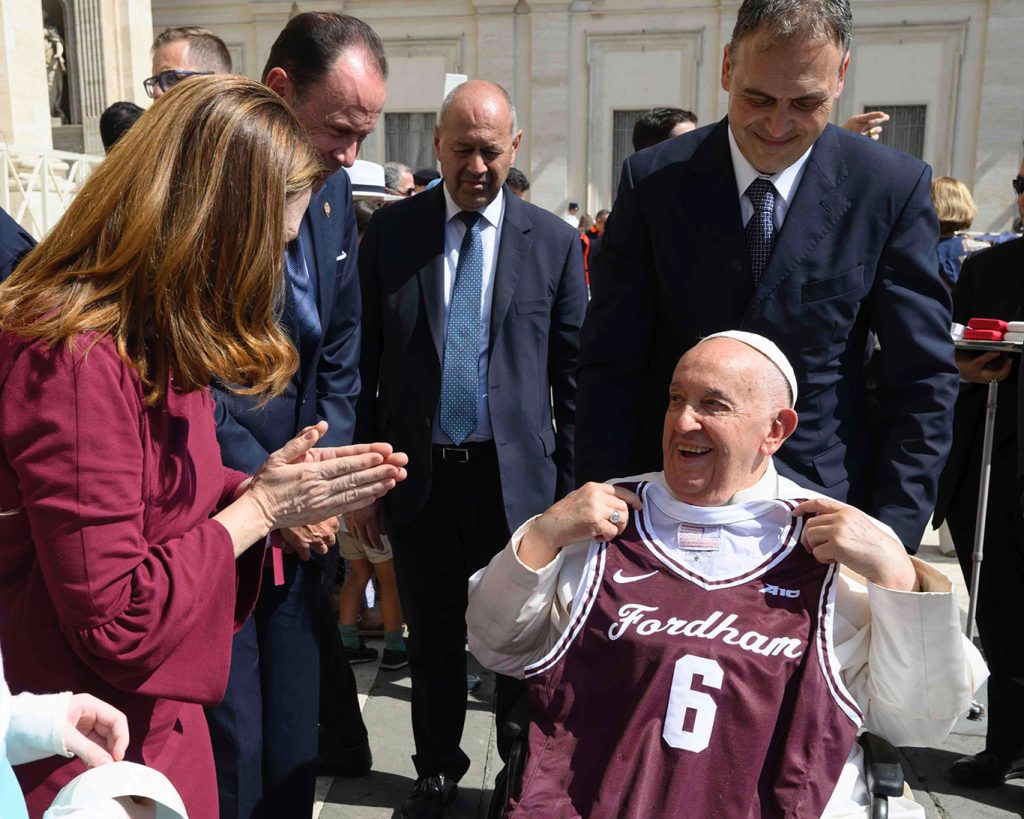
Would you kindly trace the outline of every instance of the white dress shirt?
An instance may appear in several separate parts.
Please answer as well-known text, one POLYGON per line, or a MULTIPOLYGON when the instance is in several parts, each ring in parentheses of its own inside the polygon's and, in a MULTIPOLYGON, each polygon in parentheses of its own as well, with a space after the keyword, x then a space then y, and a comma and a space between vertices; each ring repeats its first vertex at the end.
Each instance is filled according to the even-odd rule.
MULTIPOLYGON (((921 592, 893 591, 840 574, 832 635, 843 681, 864 715, 864 728, 884 737, 896 745, 929 746, 942 741, 967 709, 973 694, 989 674, 979 653, 961 633, 959 610, 950 581, 933 567, 914 558, 921 592)), ((532 519, 515 531, 507 547, 470 578, 467 620, 469 649, 481 663, 492 670, 522 678, 526 666, 544 657, 559 638, 569 621, 573 600, 585 568, 590 540, 565 546, 551 564, 535 571, 518 560, 518 546, 532 519)), ((866 819, 868 799, 860 745, 854 744, 823 817, 830 819, 866 819)), ((730 504, 763 499, 805 499, 823 496, 779 475, 771 462, 767 471, 755 485, 734 495, 730 504)), ((909 796, 890 799, 890 819, 924 819, 923 809, 909 796)), ((644 479, 664 485, 663 473, 652 473, 628 480, 644 479)), ((874 524, 891 537, 896 537, 890 527, 872 518, 874 524)))
POLYGON ((764 174, 754 168, 742 153, 737 144, 730 126, 727 130, 730 149, 740 202, 742 221, 745 227, 753 214, 753 205, 745 191, 756 178, 761 177, 772 182, 777 192, 774 205, 773 222, 777 233, 782 227, 787 212, 802 178, 808 158, 813 148, 813 144, 798 160, 785 169, 774 174, 764 174))
MULTIPOLYGON (((477 427, 466 440, 470 442, 481 442, 493 439, 489 414, 488 393, 488 379, 490 319, 494 282, 505 206, 503 190, 499 189, 497 196, 484 208, 480 210, 483 219, 479 222, 483 256, 480 352, 479 356, 477 400, 477 427)), ((446 207, 443 292, 444 298, 444 324, 447 333, 448 315, 457 269, 460 250, 467 229, 465 223, 457 216, 463 210, 455 203, 446 187, 442 184, 446 207)), ((451 445, 451 440, 439 427, 440 410, 435 413, 432 437, 433 444, 451 445)))

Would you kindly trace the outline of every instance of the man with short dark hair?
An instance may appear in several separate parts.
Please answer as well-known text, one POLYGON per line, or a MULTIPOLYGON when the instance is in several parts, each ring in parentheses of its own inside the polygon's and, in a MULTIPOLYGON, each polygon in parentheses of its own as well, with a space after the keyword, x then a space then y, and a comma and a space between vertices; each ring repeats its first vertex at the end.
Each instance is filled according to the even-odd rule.
POLYGON ((411 196, 416 192, 412 169, 400 162, 386 162, 383 167, 385 176, 385 186, 391 194, 403 196, 411 196))
POLYGON ((635 122, 632 134, 632 143, 635 151, 652 146, 671 138, 693 130, 698 126, 698 118, 693 112, 683 109, 671 107, 656 107, 643 115, 635 122))
MULTIPOLYGON (((352 443, 358 390, 359 329, 361 309, 356 261, 357 233, 349 177, 341 168, 354 164, 362 141, 374 128, 384 105, 387 64, 380 38, 365 22, 342 14, 306 12, 291 19, 272 46, 262 80, 289 104, 332 174, 311 200, 297 236, 285 250, 283 323, 292 336, 300 358, 299 368, 285 393, 262 405, 257 398, 215 390, 219 439, 224 463, 250 472, 286 439, 322 419, 329 423, 324 446, 352 443)), ((222 819, 311 816, 313 805, 318 752, 319 676, 321 641, 341 651, 337 631, 323 604, 322 560, 338 526, 336 519, 321 525, 282 533, 283 541, 270 549, 274 571, 267 574, 253 615, 235 636, 227 694, 221 706, 208 712, 218 769, 222 819), (316 557, 302 562, 293 551, 308 546, 316 557)), ((348 702, 334 705, 351 709, 339 718, 360 735, 345 737, 346 747, 330 749, 339 769, 348 773, 365 774, 370 766, 369 750, 353 690, 348 702)), ((352 675, 343 659, 337 673, 352 675)), ((341 692, 332 690, 324 701, 336 700, 341 692)))
POLYGON ((431 183, 440 178, 440 173, 435 169, 427 168, 418 170, 413 174, 415 193, 422 193, 431 183))
POLYGON ((801 425, 778 453, 780 469, 826 494, 852 503, 892 527, 909 550, 916 550, 935 501, 937 480, 949 449, 952 411, 958 383, 950 334, 950 296, 936 265, 937 223, 930 196, 930 167, 907 155, 827 123, 844 84, 853 21, 849 0, 744 0, 729 44, 724 50, 721 81, 730 98, 726 119, 631 155, 624 164, 619 191, 592 277, 592 299, 581 339, 577 425, 577 478, 592 481, 657 468, 663 405, 647 398, 662 392, 680 355, 709 333, 740 328, 767 335, 787 353, 801 382, 801 425), (869 331, 879 339, 877 392, 883 415, 878 434, 869 429, 868 392, 863 366, 869 331))
POLYGON ((196 75, 224 73, 232 73, 232 62, 230 54, 223 40, 205 28, 191 26, 166 29, 156 37, 152 46, 152 67, 153 75, 144 81, 144 88, 150 97, 157 99, 186 77, 196 75))
MULTIPOLYGON (((363 315, 362 388, 358 408, 359 437, 377 437, 407 448, 411 462, 408 490, 390 502, 345 518, 352 533, 375 547, 385 526, 393 549, 402 607, 409 629, 408 654, 412 677, 412 713, 417 784, 401 810, 404 819, 437 819, 453 799, 470 762, 460 745, 466 710, 465 608, 467 578, 501 548, 511 530, 567 491, 572 485, 572 446, 577 338, 586 302, 579 236, 555 216, 508 193, 504 183, 522 138, 507 91, 491 82, 471 81, 458 86, 443 102, 434 138, 444 178, 439 187, 377 211, 370 220, 360 251, 363 315)), ((499 726, 520 689, 514 680, 498 677, 495 698, 499 726)))
POLYGON ((99 124, 101 138, 106 154, 110 151, 113 146, 131 127, 144 111, 140 106, 130 102, 123 101, 114 103, 101 114, 99 124))
POLYGON ((521 198, 525 198, 525 194, 530 188, 530 183, 525 173, 514 166, 509 168, 506 184, 512 192, 521 198))

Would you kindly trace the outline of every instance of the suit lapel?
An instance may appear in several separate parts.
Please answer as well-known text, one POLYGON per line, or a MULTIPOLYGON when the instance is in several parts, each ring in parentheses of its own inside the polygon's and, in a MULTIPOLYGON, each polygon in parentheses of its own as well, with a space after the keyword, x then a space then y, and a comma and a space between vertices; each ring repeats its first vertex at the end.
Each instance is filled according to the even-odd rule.
MULTIPOLYGON (((317 196, 312 200, 307 212, 313 245, 309 255, 315 262, 314 268, 317 279, 317 301, 321 327, 325 326, 333 306, 331 303, 339 260, 335 257, 343 252, 344 239, 344 210, 332 203, 336 189, 333 180, 329 179, 317 196)), ((346 173, 343 169, 337 173, 346 173)))
POLYGON ((678 200, 689 214, 689 221, 698 226, 699 231, 725 271, 733 279, 751 279, 734 172, 729 149, 726 120, 722 120, 694 153, 688 164, 688 174, 679 186, 678 200))
POLYGON ((437 185, 430 191, 418 195, 424 197, 431 197, 433 201, 428 201, 425 216, 420 222, 420 237, 410 238, 413 246, 422 241, 431 250, 427 253, 429 261, 419 269, 418 276, 423 307, 439 361, 443 363, 443 356, 445 332, 445 314, 443 289, 444 269, 445 201, 441 185, 437 185))
POLYGON ((505 187, 504 192, 505 209, 497 261, 495 266, 489 332, 489 354, 493 347, 500 327, 508 311, 526 259, 534 241, 528 235, 532 227, 532 222, 518 198, 505 187))
POLYGON ((747 317, 762 304, 777 287, 791 275, 808 255, 833 229, 852 204, 837 187, 848 174, 839 143, 830 125, 816 142, 806 166, 765 271, 756 289, 747 311, 747 317))

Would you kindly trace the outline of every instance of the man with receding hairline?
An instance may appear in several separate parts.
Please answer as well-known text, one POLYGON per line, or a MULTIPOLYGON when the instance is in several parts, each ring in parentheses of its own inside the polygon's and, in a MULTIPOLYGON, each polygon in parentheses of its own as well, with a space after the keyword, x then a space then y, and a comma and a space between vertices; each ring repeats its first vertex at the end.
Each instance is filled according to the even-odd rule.
MULTIPOLYGON (((359 440, 366 436, 401 444, 410 455, 408 491, 390 502, 346 518, 350 531, 369 545, 378 544, 384 531, 391 540, 403 611, 408 625, 417 784, 401 811, 407 819, 442 816, 470 762, 460 745, 466 707, 465 607, 467 578, 501 548, 511 530, 571 489, 577 336, 587 302, 578 234, 555 216, 512 195, 504 183, 522 139, 511 100, 503 87, 473 80, 453 89, 442 105, 434 141, 444 180, 439 186, 375 212, 359 249, 363 299, 362 390, 357 411, 359 440)), ((496 682, 496 710, 499 726, 520 688, 516 681, 499 676, 496 682)))
MULTIPOLYGON (((777 474, 772 456, 799 425, 793 405, 800 392, 794 370, 777 346, 762 335, 732 330, 702 340, 681 358, 671 377, 662 425, 662 470, 602 484, 588 483, 518 529, 505 549, 471 579, 467 617, 470 649, 490 669, 526 678, 531 709, 527 768, 506 816, 582 816, 600 819, 673 815, 700 817, 868 817, 863 757, 855 739, 861 726, 899 745, 935 745, 946 736, 985 677, 984 663, 960 631, 959 609, 949 580, 935 569, 908 556, 890 528, 859 511, 777 474)), ((906 794, 888 800, 888 817, 924 817, 922 809, 906 794)))
POLYGON ((935 501, 937 481, 950 446, 952 413, 958 382, 950 336, 950 297, 936 266, 937 222, 930 198, 930 168, 923 162, 827 122, 843 87, 851 55, 852 14, 849 0, 744 0, 723 57, 721 83, 729 98, 727 118, 632 155, 624 164, 619 192, 591 272, 592 299, 581 338, 577 448, 577 478, 601 480, 657 467, 662 404, 646 397, 662 395, 677 359, 702 337, 724 329, 746 329, 769 337, 789 356, 801 386, 801 425, 778 453, 779 469, 835 498, 853 503, 894 528, 906 548, 916 550, 935 501), (876 397, 883 417, 873 430, 864 365, 870 332, 878 338, 876 397))

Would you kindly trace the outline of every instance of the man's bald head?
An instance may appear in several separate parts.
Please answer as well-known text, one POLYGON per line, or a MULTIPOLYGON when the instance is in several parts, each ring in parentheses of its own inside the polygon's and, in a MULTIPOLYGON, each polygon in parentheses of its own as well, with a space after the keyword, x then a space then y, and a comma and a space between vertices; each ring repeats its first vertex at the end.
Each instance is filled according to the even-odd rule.
POLYGON ((449 93, 443 102, 435 132, 435 147, 446 189, 453 200, 462 210, 481 211, 495 199, 506 179, 519 147, 522 135, 517 126, 515 108, 506 90, 497 84, 480 79, 461 84, 449 93))
POLYGON ((454 109, 465 115, 479 116, 483 111, 489 116, 500 120, 503 116, 507 116, 508 132, 514 135, 517 131, 517 112, 509 94, 501 85, 485 80, 471 80, 457 86, 448 93, 443 102, 439 113, 437 126, 439 130, 443 130, 445 121, 454 109))

